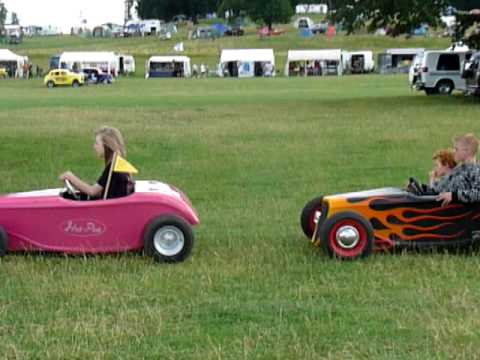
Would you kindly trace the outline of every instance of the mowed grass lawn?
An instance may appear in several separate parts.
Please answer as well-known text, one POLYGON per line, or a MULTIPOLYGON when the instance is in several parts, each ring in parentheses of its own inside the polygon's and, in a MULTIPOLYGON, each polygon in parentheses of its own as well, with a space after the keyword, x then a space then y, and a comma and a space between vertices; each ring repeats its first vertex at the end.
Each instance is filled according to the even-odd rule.
POLYGON ((101 256, 9 255, 0 260, 0 357, 11 359, 140 359, 372 359, 480 358, 480 261, 478 255, 432 254, 378 254, 361 261, 339 263, 311 246, 299 228, 299 214, 304 204, 316 195, 387 186, 401 186, 411 174, 425 180, 434 150, 449 146, 452 136, 470 131, 480 135, 480 104, 462 96, 430 97, 409 91, 406 77, 370 75, 306 79, 248 79, 166 80, 121 79, 112 86, 46 89, 40 81, 0 81, 0 193, 4 193, 62 186, 56 178, 67 169, 94 183, 103 167, 92 151, 93 131, 104 123, 120 128, 126 139, 129 159, 140 171, 137 179, 156 179, 171 183, 187 193, 200 215, 201 224, 196 230, 196 244, 188 261, 175 265, 160 265, 145 257, 129 254, 101 256))

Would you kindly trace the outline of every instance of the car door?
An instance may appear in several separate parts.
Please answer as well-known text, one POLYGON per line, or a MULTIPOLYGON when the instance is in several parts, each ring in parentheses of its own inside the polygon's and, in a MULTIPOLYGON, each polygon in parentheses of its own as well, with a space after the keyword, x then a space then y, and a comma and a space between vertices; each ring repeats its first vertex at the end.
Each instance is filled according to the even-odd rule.
POLYGON ((67 72, 64 70, 60 70, 58 73, 57 79, 56 82, 57 85, 65 85, 67 81, 67 72))

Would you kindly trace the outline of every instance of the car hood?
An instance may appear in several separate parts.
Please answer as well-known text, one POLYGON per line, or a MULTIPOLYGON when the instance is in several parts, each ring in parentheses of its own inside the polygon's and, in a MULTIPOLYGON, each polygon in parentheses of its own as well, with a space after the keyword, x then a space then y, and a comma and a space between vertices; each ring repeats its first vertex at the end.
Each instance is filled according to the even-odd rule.
POLYGON ((356 192, 343 193, 326 196, 323 198, 328 198, 332 199, 337 198, 364 198, 380 196, 396 196, 407 195, 408 193, 402 189, 390 187, 381 188, 375 189, 356 192))

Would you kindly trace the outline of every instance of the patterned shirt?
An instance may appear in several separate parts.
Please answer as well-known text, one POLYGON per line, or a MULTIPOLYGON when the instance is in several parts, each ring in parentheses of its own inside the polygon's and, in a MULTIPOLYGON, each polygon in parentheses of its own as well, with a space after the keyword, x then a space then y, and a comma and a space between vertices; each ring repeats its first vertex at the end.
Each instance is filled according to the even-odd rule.
POLYGON ((475 163, 464 163, 456 166, 453 170, 451 174, 442 178, 433 184, 433 188, 437 193, 452 192, 452 201, 467 203, 480 202, 480 165, 475 163))

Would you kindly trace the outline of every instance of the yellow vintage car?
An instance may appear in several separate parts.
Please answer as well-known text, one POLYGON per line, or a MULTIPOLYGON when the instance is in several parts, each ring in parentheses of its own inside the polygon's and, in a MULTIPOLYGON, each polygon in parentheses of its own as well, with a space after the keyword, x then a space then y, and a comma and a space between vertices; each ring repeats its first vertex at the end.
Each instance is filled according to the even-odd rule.
POLYGON ((48 88, 52 88, 56 86, 71 86, 75 88, 79 87, 79 86, 84 84, 84 76, 80 74, 72 72, 68 70, 64 69, 53 69, 46 75, 44 79, 44 83, 48 88))
POLYGON ((8 76, 6 69, 2 67, 0 67, 0 78, 7 78, 8 76))

